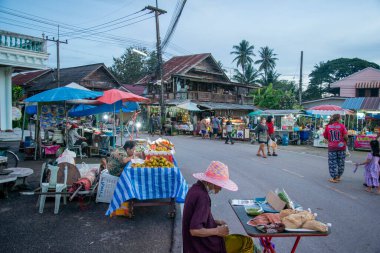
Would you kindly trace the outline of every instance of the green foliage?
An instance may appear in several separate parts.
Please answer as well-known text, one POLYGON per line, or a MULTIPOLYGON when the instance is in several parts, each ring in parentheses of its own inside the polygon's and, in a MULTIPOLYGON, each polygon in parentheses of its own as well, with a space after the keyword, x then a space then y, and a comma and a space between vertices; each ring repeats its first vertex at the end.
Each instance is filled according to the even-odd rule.
POLYGON ((22 98, 23 94, 23 89, 19 86, 13 86, 12 89, 12 101, 14 105, 16 103, 22 98))
POLYGON ((249 84, 253 84, 257 83, 259 75, 260 75, 258 70, 255 69, 252 64, 249 64, 246 69, 244 74, 242 73, 237 69, 233 70, 235 71, 234 77, 233 75, 232 79, 240 83, 249 84))
POLYGON ((128 47, 125 52, 120 58, 113 58, 114 63, 110 68, 111 72, 123 83, 127 84, 131 84, 136 82, 143 77, 148 74, 152 74, 156 71, 157 67, 157 57, 155 52, 149 52, 144 48, 136 48, 139 50, 149 55, 146 57, 132 51, 135 47, 128 47))
POLYGON ((254 45, 250 45, 248 41, 247 40, 243 40, 238 44, 240 45, 234 45, 233 47, 233 51, 229 53, 236 56, 233 60, 234 63, 236 60, 237 67, 241 66, 242 68, 242 75, 245 76, 245 71, 246 73, 247 66, 253 63, 253 59, 251 57, 255 56, 254 51, 254 45))
POLYGON ((265 81, 264 85, 269 85, 269 83, 273 83, 269 80, 269 74, 270 72, 275 73, 274 69, 275 69, 277 59, 279 58, 274 57, 278 55, 273 52, 273 49, 271 49, 267 46, 263 47, 261 47, 259 51, 259 55, 260 59, 256 61, 255 60, 255 64, 260 64, 259 66, 259 70, 264 72, 263 79, 265 81))
POLYGON ((273 84, 269 84, 268 86, 257 90, 253 94, 255 105, 261 108, 276 109, 292 109, 296 107, 296 103, 297 103, 295 95, 295 93, 290 90, 286 90, 276 89, 273 88, 273 84))
POLYGON ((267 86, 272 83, 272 84, 278 82, 278 79, 280 76, 281 75, 274 70, 272 69, 268 71, 268 73, 261 74, 261 79, 257 82, 264 86, 267 86))
POLYGON ((324 94, 335 93, 337 92, 330 88, 330 84, 346 77, 352 74, 368 67, 372 67, 380 70, 380 66, 375 63, 364 60, 357 58, 350 59, 348 58, 340 58, 332 60, 325 62, 321 62, 315 65, 313 70, 309 76, 310 80, 309 85, 306 91, 304 92, 303 97, 305 100, 309 100, 321 98, 324 94))

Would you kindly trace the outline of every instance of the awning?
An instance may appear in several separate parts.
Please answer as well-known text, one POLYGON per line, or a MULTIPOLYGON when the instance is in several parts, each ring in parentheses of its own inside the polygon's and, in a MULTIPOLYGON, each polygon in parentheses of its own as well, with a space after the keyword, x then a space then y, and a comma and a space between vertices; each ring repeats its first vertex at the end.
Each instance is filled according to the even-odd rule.
POLYGON ((217 103, 209 102, 206 102, 202 103, 197 103, 199 106, 204 107, 211 110, 255 110, 258 108, 253 105, 247 105, 228 103, 217 103))
POLYGON ((192 102, 188 102, 190 101, 183 103, 177 105, 177 107, 190 111, 201 111, 197 106, 197 104, 192 102))
POLYGON ((343 103, 342 108, 346 109, 357 110, 380 110, 380 97, 360 97, 356 98, 349 98, 343 103))
POLYGON ((380 81, 370 81, 368 82, 359 82, 355 84, 355 87, 358 88, 380 88, 380 81))

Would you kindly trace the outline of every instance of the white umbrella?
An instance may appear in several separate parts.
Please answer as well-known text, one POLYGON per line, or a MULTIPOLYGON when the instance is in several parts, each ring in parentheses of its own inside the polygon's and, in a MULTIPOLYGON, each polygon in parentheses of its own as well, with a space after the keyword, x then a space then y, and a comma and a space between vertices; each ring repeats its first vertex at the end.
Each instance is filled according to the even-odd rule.
POLYGON ((177 105, 177 107, 190 111, 201 111, 197 106, 197 104, 189 101, 187 102, 185 102, 177 105))

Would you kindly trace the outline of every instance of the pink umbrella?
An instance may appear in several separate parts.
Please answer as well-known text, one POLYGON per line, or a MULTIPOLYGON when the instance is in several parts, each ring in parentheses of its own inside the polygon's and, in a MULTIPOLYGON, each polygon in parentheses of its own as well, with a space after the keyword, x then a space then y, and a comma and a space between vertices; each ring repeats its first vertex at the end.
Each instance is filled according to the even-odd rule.
POLYGON ((117 89, 111 89, 104 92, 103 96, 100 97, 96 100, 102 103, 108 104, 112 104, 116 102, 121 100, 124 102, 130 101, 133 102, 147 102, 151 101, 147 98, 139 96, 135 94, 129 92, 125 92, 117 89))

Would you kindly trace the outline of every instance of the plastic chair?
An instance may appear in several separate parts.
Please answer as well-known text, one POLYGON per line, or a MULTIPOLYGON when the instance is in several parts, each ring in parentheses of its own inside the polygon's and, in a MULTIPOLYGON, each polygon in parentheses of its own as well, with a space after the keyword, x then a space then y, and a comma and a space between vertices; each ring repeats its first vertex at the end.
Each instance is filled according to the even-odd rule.
POLYGON ((81 159, 83 159, 84 155, 82 153, 82 149, 81 145, 74 145, 70 148, 77 154, 79 153, 80 160, 81 159))
MULTIPOLYGON (((43 182, 42 183, 45 172, 46 167, 44 163, 41 172, 41 177, 40 181, 41 191, 43 193, 47 193, 49 190, 54 192, 55 193, 60 193, 64 191, 66 191, 67 187, 66 182, 67 184, 67 166, 65 167, 64 174, 64 183, 57 183, 57 176, 59 168, 58 166, 54 166, 49 164, 47 165, 47 169, 50 170, 50 175, 49 182, 47 183, 43 182)), ((58 214, 60 204, 61 194, 56 194, 55 197, 55 205, 54 214, 58 214)), ((45 202, 47 195, 41 195, 39 201, 39 213, 43 213, 45 202)), ((68 196, 64 195, 64 204, 66 205, 67 201, 67 197, 68 196)))

